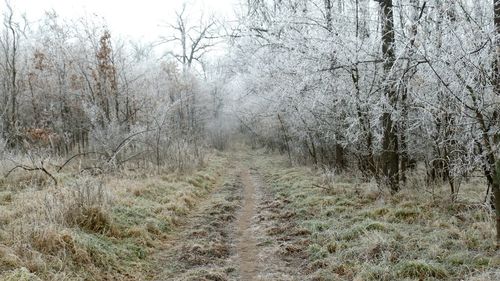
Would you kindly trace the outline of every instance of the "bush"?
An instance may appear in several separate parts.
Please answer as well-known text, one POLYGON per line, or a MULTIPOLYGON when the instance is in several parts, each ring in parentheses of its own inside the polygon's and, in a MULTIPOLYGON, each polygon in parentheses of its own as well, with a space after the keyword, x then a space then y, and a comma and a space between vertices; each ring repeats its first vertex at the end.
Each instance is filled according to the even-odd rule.
POLYGON ((62 197, 64 207, 63 214, 65 222, 72 226, 77 226, 87 231, 89 231, 103 234, 114 231, 111 219, 107 212, 108 209, 111 204, 111 199, 109 193, 104 190, 102 182, 89 177, 82 177, 70 184, 68 188, 68 194, 62 197))

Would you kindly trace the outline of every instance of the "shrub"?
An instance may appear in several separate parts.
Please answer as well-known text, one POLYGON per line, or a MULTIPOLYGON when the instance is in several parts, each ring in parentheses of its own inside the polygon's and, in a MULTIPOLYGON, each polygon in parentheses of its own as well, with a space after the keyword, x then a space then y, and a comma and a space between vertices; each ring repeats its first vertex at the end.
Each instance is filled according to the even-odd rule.
POLYGON ((33 204, 29 211, 33 213, 32 221, 34 225, 42 226, 49 224, 63 226, 77 226, 85 230, 100 233, 102 234, 112 229, 111 217, 107 214, 112 202, 110 194, 103 187, 102 183, 89 177, 80 177, 69 182, 67 185, 55 188, 40 196, 37 204, 33 204))
POLYGON ((71 183, 68 188, 68 194, 62 196, 62 200, 65 200, 63 213, 64 219, 70 226, 78 226, 83 229, 89 231, 104 234, 114 230, 111 219, 107 212, 107 210, 111 203, 111 199, 109 193, 104 190, 102 182, 88 177, 82 177, 71 183))

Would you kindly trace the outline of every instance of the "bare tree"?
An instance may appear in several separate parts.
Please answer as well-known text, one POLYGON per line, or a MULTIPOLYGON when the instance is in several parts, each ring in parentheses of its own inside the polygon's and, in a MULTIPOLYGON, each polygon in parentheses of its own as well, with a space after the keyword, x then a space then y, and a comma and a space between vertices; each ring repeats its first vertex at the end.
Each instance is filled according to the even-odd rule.
POLYGON ((187 73, 191 68, 194 62, 202 63, 202 57, 218 43, 214 40, 218 38, 216 34, 217 22, 213 16, 206 18, 202 15, 197 23, 192 24, 189 20, 186 4, 184 4, 180 12, 176 12, 176 22, 173 24, 168 24, 168 28, 172 31, 172 34, 168 36, 163 36, 157 44, 173 43, 174 48, 180 48, 180 51, 171 51, 167 53, 175 58, 182 65, 184 73, 187 73))
POLYGON ((16 20, 14 11, 9 1, 5 1, 6 9, 6 14, 4 14, 3 24, 4 28, 2 39, 0 42, 4 58, 2 67, 4 74, 3 88, 4 92, 3 108, 1 111, 2 116, 4 116, 3 123, 2 136, 9 139, 14 137, 15 132, 18 121, 18 106, 19 84, 19 64, 18 60, 19 56, 20 40, 24 31, 27 27, 26 23, 22 24, 16 20))
POLYGON ((206 54, 211 51, 217 43, 217 23, 213 15, 206 18, 203 14, 199 17, 197 22, 191 23, 186 4, 184 4, 181 10, 176 13, 176 22, 172 24, 168 24, 170 35, 161 37, 157 44, 168 44, 173 50, 166 53, 182 65, 182 86, 177 99, 171 101, 178 104, 177 108, 179 119, 180 129, 184 135, 188 136, 195 147, 195 153, 198 154, 198 148, 200 140, 199 135, 203 127, 200 120, 198 107, 199 99, 199 91, 194 77, 195 73, 193 68, 194 63, 198 63, 203 70, 203 59, 206 54))

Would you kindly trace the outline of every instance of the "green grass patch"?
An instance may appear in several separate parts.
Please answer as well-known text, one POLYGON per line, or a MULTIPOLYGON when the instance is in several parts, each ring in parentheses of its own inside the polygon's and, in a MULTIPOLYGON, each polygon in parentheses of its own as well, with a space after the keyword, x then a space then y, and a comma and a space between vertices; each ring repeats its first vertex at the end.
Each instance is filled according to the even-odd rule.
POLYGON ((408 278, 419 279, 431 277, 441 279, 447 278, 449 275, 449 273, 445 267, 439 264, 422 260, 414 260, 410 261, 403 261, 396 265, 397 271, 397 275, 402 278, 408 278))

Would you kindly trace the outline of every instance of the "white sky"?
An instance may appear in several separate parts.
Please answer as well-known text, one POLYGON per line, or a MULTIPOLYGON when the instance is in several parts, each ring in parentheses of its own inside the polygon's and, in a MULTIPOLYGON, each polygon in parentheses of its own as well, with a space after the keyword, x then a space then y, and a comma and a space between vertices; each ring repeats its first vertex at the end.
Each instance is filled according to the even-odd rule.
POLYGON ((134 39, 144 39, 150 41, 156 40, 160 35, 166 31, 161 25, 167 22, 173 22, 174 18, 174 12, 182 7, 182 3, 186 2, 189 11, 194 17, 198 17, 202 12, 207 15, 214 14, 228 18, 232 18, 235 9, 238 9, 239 0, 11 0, 12 5, 17 13, 25 13, 30 21, 38 20, 47 10, 55 10, 60 17, 69 18, 76 18, 82 16, 95 14, 104 19, 112 32, 118 33, 123 36, 129 36, 134 39))

